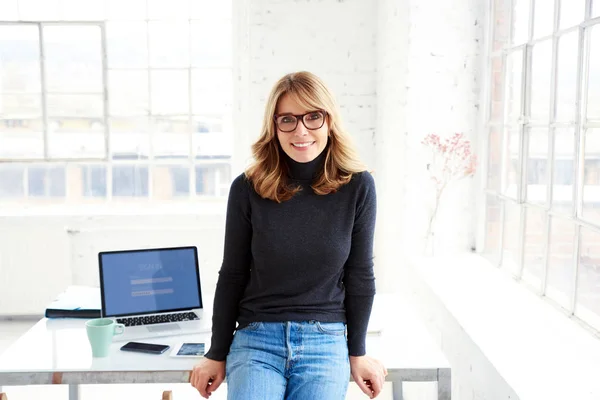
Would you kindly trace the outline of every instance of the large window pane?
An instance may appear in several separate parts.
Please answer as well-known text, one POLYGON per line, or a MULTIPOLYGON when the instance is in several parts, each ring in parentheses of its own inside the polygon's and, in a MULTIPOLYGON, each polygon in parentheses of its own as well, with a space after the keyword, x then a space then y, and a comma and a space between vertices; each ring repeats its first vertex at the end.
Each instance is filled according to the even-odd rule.
POLYGON ((516 200, 519 192, 521 171, 519 155, 520 143, 519 128, 514 128, 512 129, 505 129, 504 136, 502 170, 502 193, 516 200))
POLYGON ((502 227, 502 209, 501 211, 502 204, 496 195, 486 195, 486 229, 485 238, 484 253, 494 264, 498 264, 500 253, 500 247, 502 227))
POLYGON ((591 41, 588 74, 589 72, 589 79, 587 89, 588 98, 587 99, 587 118, 590 120, 595 120, 600 121, 600 42, 600 25, 596 25, 592 29, 590 37, 591 41))
POLYGON ((546 123, 549 121, 550 93, 551 83, 552 47, 552 40, 550 39, 533 46, 532 51, 531 87, 530 112, 531 120, 546 123))
POLYGON ((230 67, 232 64, 232 25, 226 21, 218 21, 202 21, 200 22, 192 21, 191 26, 192 50, 192 66, 197 67, 230 67))
POLYGON ((19 14, 21 20, 40 21, 47 21, 60 20, 60 12, 62 8, 59 0, 18 0, 19 14))
POLYGON ((179 197, 189 196, 190 178, 190 167, 186 165, 156 165, 153 169, 153 200, 168 200, 179 197))
POLYGON ((0 93, 41 93, 41 79, 39 37, 38 27, 34 25, 0 25, 0 93))
POLYGON ((592 5, 593 3, 592 10, 592 18, 600 16, 600 0, 592 0, 592 5))
POLYGON ((583 218, 595 224, 600 225, 600 129, 588 129, 585 136, 585 152, 583 184, 583 218))
POLYGON ((149 114, 148 76, 148 70, 109 70, 109 97, 110 115, 132 116, 145 115, 149 114))
POLYGON ((114 165, 112 168, 112 180, 113 182, 112 195, 116 197, 148 197, 149 193, 149 174, 147 165, 114 165))
POLYGON ((0 115, 5 119, 26 119, 39 118, 42 116, 41 101, 41 94, 0 94, 0 115))
POLYGON ((536 204, 545 204, 547 200, 548 170, 548 129, 544 128, 532 128, 527 131, 529 141, 528 145, 527 168, 527 201, 536 204))
POLYGON ((6 21, 15 21, 19 19, 19 13, 18 0, 3 0, 0 4, 0 15, 2 15, 2 19, 6 21))
POLYGON ((16 117, 0 118, 0 159, 38 159, 44 157, 43 130, 43 124, 41 118, 30 118, 26 116, 16 117))
POLYGON ((522 81, 523 59, 523 50, 515 50, 507 56, 506 73, 506 87, 504 91, 505 101, 505 120, 507 124, 513 124, 517 122, 521 116, 522 96, 522 81))
POLYGON ((148 23, 149 31, 149 40, 150 62, 150 67, 189 67, 190 63, 190 39, 189 22, 187 21, 167 22, 162 22, 152 21, 148 23))
POLYGON ((194 114, 217 113, 222 113, 226 110, 232 107, 233 88, 232 85, 232 71, 229 69, 210 69, 202 70, 194 69, 192 72, 192 110, 194 114))
POLYGON ((579 24, 583 22, 585 13, 585 6, 586 0, 569 0, 568 2, 564 1, 561 1, 560 14, 560 29, 565 29, 579 24))
POLYGON ((196 174, 196 194, 206 196, 225 196, 229 188, 229 184, 231 180, 231 171, 230 164, 211 164, 207 165, 197 165, 195 170, 196 174))
POLYGON ((148 64, 147 22, 137 22, 129 21, 127 22, 109 22, 106 24, 107 46, 107 60, 109 68, 147 68, 148 64))
POLYGON ((535 9, 534 14, 534 38, 537 38, 549 35, 553 32, 554 16, 554 0, 537 0, 534 4, 535 9))
POLYGON ((104 104, 102 95, 88 94, 70 95, 72 94, 47 94, 47 112, 50 117, 90 117, 103 118, 104 112, 104 104))
POLYGON ((84 165, 80 167, 80 173, 82 189, 81 192, 82 196, 86 198, 105 198, 107 194, 107 177, 106 179, 107 171, 105 165, 84 165))
POLYGON ((557 82, 556 103, 556 120, 568 122, 575 120, 576 106, 577 74, 578 63, 579 33, 576 31, 564 35, 559 38, 558 47, 557 82))
POLYGON ((181 116, 179 117, 152 117, 153 140, 154 157, 161 158, 188 159, 190 154, 190 129, 188 116, 181 116))
POLYGON ((529 38, 530 3, 530 0, 513 0, 512 33, 512 41, 513 45, 518 45, 526 42, 529 38))
POLYGON ((104 158, 105 154, 105 140, 104 123, 102 118, 49 118, 48 135, 48 145, 49 157, 54 158, 104 158))
POLYGON ((61 0, 62 4, 62 19, 72 21, 101 21, 105 19, 105 7, 104 0, 61 0))
POLYGON ((189 114, 189 86, 188 71, 184 70, 161 70, 159 71, 151 71, 151 106, 152 114, 158 115, 189 114))
POLYGON ((502 256, 502 267, 506 269, 515 276, 519 274, 520 264, 520 228, 521 206, 511 201, 506 201, 504 204, 504 218, 502 256))
POLYGON ((541 293, 546 243, 546 222, 547 214, 543 209, 528 207, 525 210, 525 236, 523 253, 524 259, 522 279, 541 293))
POLYGON ((554 169, 552 195, 553 199, 552 204, 553 211, 568 215, 572 215, 573 199, 573 194, 575 182, 575 137, 573 129, 556 129, 555 133, 554 152, 554 169))
POLYGON ((102 73, 101 31, 99 26, 63 25, 65 26, 44 26, 44 32, 46 71, 46 83, 48 91, 53 92, 69 93, 94 92, 99 93, 103 92, 102 73))
POLYGON ((125 1, 121 0, 105 0, 106 6, 107 16, 109 20, 143 20, 147 18, 146 0, 129 0, 125 1))
POLYGON ((500 185, 502 173, 502 128, 494 126, 490 127, 488 139, 488 152, 487 156, 488 160, 487 177, 487 188, 491 190, 498 191, 500 190, 500 185))
POLYGON ((550 221, 551 227, 548 260, 548 269, 547 273, 545 294, 563 307, 569 310, 573 292, 573 277, 575 273, 574 257, 575 241, 575 226, 571 221, 557 217, 551 217, 550 221))
POLYGON ((576 294, 576 300, 575 315, 587 322, 596 329, 600 329, 600 234, 583 227, 581 227, 580 248, 576 294))
POLYGON ((147 159, 150 155, 150 126, 147 118, 112 118, 109 122, 109 130, 111 145, 111 158, 116 159, 147 159))
POLYGON ((493 57, 491 61, 491 77, 492 81, 490 91, 490 122, 499 123, 503 121, 504 99, 504 73, 503 69, 504 65, 504 58, 500 56, 498 57, 493 57))
POLYGON ((232 153, 233 141, 233 137, 227 128, 223 126, 224 118, 205 117, 195 116, 194 121, 196 130, 193 136, 193 153, 196 158, 219 158, 230 157, 232 153))
POLYGON ((66 173, 65 166, 61 165, 33 165, 28 167, 28 195, 31 197, 65 197, 66 191, 66 173))
POLYGON ((25 175, 25 166, 16 164, 0 164, 0 202, 7 199, 9 200, 24 197, 25 191, 24 177, 25 175))

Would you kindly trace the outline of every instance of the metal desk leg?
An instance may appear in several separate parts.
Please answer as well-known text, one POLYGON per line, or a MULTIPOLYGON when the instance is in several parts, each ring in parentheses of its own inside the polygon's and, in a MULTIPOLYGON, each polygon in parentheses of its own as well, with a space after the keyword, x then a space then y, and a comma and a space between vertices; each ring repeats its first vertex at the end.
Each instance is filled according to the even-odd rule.
POLYGON ((392 382, 392 396, 393 400, 402 400, 403 398, 403 384, 402 380, 397 380, 392 382))
POLYGON ((438 400, 451 400, 451 370, 448 368, 444 368, 442 369, 438 369, 438 400))
POLYGON ((77 384, 69 384, 69 400, 79 400, 79 385, 77 384))

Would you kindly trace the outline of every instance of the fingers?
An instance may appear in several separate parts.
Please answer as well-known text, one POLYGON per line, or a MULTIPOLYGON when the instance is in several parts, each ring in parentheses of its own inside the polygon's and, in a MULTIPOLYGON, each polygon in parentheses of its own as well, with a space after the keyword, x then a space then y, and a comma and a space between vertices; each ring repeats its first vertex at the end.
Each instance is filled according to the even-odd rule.
POLYGON ((213 392, 218 389, 218 388, 224 380, 224 377, 222 376, 217 376, 210 384, 207 389, 207 391, 209 395, 213 392))
POLYGON ((377 397, 381 392, 383 388, 384 381, 382 377, 381 376, 377 376, 369 382, 371 382, 371 388, 373 392, 372 397, 373 398, 377 397))
POLYGON ((197 369, 195 367, 190 378, 190 381, 193 387, 197 389, 202 397, 208 399, 210 395, 207 391, 209 377, 197 369))
POLYGON ((361 377, 354 377, 353 376, 354 380, 362 391, 364 393, 371 398, 373 398, 373 392, 368 382, 363 380, 361 377))

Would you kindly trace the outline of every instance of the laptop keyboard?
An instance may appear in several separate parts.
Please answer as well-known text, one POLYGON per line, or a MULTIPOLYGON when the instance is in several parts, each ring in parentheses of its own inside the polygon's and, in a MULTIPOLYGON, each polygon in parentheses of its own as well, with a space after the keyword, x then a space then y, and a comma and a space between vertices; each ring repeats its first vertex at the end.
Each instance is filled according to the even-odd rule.
POLYGON ((165 314, 146 316, 133 317, 117 318, 116 321, 127 326, 131 326, 148 325, 164 323, 186 321, 197 320, 199 319, 195 313, 191 312, 181 313, 165 314))

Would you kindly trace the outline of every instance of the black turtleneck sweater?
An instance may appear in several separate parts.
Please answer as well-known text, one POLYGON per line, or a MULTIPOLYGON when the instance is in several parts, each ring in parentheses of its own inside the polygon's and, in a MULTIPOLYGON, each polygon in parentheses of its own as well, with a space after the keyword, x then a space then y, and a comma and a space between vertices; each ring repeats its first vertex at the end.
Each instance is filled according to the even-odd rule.
POLYGON ((376 200, 374 180, 368 171, 354 174, 350 182, 334 193, 326 195, 315 195, 310 185, 316 173, 322 167, 325 151, 319 157, 308 163, 297 163, 285 155, 289 167, 290 183, 303 188, 291 199, 281 203, 262 198, 257 194, 244 174, 237 177, 231 185, 227 208, 224 257, 217 284, 214 303, 211 347, 205 357, 215 360, 225 360, 232 341, 236 320, 241 328, 252 322, 272 322, 317 320, 323 322, 347 322, 349 356, 365 355, 365 338, 375 290, 373 267, 373 241, 376 211, 376 200))

